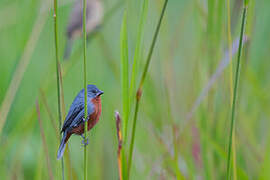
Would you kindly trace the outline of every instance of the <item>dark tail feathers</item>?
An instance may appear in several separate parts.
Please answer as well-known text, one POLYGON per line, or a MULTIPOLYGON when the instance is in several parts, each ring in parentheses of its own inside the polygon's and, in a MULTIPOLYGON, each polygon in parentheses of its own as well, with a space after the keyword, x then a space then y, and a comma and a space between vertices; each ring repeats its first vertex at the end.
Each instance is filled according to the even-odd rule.
POLYGON ((58 160, 61 159, 64 153, 66 144, 67 133, 65 132, 64 132, 61 142, 60 146, 58 150, 57 157, 58 160))

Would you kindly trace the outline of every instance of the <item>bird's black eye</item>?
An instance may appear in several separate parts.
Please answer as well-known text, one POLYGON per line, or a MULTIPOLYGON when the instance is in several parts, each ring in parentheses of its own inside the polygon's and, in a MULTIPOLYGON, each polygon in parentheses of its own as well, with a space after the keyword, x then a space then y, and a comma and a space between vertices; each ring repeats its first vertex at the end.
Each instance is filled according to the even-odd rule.
POLYGON ((96 94, 97 92, 98 91, 94 89, 93 91, 92 89, 92 93, 96 94))

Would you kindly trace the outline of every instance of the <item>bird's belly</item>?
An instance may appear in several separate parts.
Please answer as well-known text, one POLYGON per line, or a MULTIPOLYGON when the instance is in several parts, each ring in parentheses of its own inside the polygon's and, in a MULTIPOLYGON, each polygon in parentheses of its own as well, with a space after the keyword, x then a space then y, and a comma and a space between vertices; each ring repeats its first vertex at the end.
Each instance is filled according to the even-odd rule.
MULTIPOLYGON (((88 131, 92 129, 98 121, 101 113, 101 106, 97 106, 96 110, 89 116, 88 121, 88 127, 87 129, 88 131)), ((80 125, 72 129, 72 133, 79 135, 83 134, 84 132, 84 123, 81 123, 80 125)))
POLYGON ((84 124, 83 123, 78 126, 72 129, 71 133, 74 134, 72 133, 79 135, 83 134, 84 132, 84 124))

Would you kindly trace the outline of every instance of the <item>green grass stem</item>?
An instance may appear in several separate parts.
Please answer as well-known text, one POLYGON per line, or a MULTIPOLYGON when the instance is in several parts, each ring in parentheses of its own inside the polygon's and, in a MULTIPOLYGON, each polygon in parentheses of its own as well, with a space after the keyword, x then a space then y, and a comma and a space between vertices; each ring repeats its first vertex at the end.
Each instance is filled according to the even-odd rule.
MULTIPOLYGON (((54 27, 55 45, 55 51, 56 63, 56 67, 57 85, 57 93, 58 111, 59 129, 60 131, 62 124, 62 115, 61 108, 60 85, 59 73, 60 65, 59 61, 58 44, 58 21, 57 17, 58 8, 58 4, 57 0, 54 0, 54 15, 53 13, 54 21, 54 27)), ((64 161, 62 157, 61 161, 62 177, 63 180, 65 179, 64 174, 64 161)), ((61 141, 61 135, 60 137, 60 143, 61 141)))
POLYGON ((135 134, 137 121, 137 117, 138 113, 139 105, 142 93, 142 89, 143 85, 146 75, 147 74, 151 59, 156 42, 159 32, 162 20, 164 16, 168 1, 169 0, 165 0, 163 6, 162 10, 157 27, 156 28, 154 36, 152 42, 147 58, 143 73, 140 82, 139 87, 136 94, 136 100, 134 117, 133 121, 131 139, 129 152, 128 161, 128 166, 127 173, 128 179, 129 179, 131 164, 132 166, 132 160, 134 145, 135 134))
POLYGON ((143 32, 144 26, 146 19, 148 11, 148 0, 144 0, 139 24, 138 28, 135 51, 133 61, 131 78, 130 89, 130 100, 132 104, 132 101, 135 96, 134 94, 136 85, 136 79, 138 72, 138 67, 139 61, 141 57, 142 51, 142 46, 143 32))
POLYGON ((243 39, 244 34, 246 17, 247 11, 247 4, 245 4, 244 7, 243 12, 241 25, 240 40, 239 44, 237 61, 236 72, 234 82, 233 100, 232 104, 230 129, 229 140, 227 165, 226 175, 227 179, 230 179, 230 175, 231 159, 231 153, 232 139, 235 121, 235 113, 237 97, 237 93, 240 76, 241 60, 242 49, 243 39))
MULTIPOLYGON (((88 117, 87 110, 87 83, 86 66, 86 45, 87 41, 86 30, 86 0, 83 0, 83 44, 84 54, 83 59, 84 77, 84 112, 85 125, 84 128, 84 137, 87 138, 87 132, 88 122, 87 115, 88 117)), ((85 144, 84 149, 84 180, 87 180, 87 147, 85 144)))
MULTIPOLYGON (((233 98, 233 74, 232 57, 232 45, 231 28, 231 17, 230 4, 230 0, 227 0, 227 27, 228 45, 228 51, 230 62, 231 62, 229 66, 229 78, 230 96, 230 102, 232 106, 233 98)), ((236 180, 237 180, 236 159, 236 155, 235 138, 235 131, 233 128, 232 145, 233 163, 233 179, 236 180)))

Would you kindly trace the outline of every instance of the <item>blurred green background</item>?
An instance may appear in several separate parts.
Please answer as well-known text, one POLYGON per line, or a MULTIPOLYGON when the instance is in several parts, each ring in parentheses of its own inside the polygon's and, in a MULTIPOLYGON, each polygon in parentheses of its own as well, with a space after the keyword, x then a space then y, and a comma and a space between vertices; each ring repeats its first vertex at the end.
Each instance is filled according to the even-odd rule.
MULTIPOLYGON (((228 46, 227 18, 228 18, 227 0, 169 0, 166 12, 145 84, 139 114, 135 142, 134 159, 131 171, 131 179, 175 179, 180 177, 187 179, 225 179, 230 117, 230 67, 226 66, 211 88, 193 111, 194 104, 225 56, 228 46)), ((30 0, 0 0, 0 103, 1 107, 0 136, 0 179, 50 179, 50 171, 55 179, 61 179, 61 163, 56 158, 57 150, 59 145, 57 111, 57 96, 52 1, 30 0), (40 106, 41 121, 47 146, 43 145, 36 107, 37 99, 40 106)), ((270 179, 270 136, 269 132, 270 106, 270 63, 269 59, 270 45, 270 0, 251 0, 249 4, 246 31, 248 41, 244 44, 236 121, 234 164, 232 176, 238 179, 270 179)), ((100 121, 89 134, 88 159, 88 179, 118 179, 117 154, 117 139, 114 115, 114 110, 122 110, 122 97, 120 75, 120 32, 124 8, 127 7, 128 26, 129 63, 131 68, 136 42, 136 37, 143 0, 129 0, 126 7, 124 2, 112 11, 119 0, 104 0, 105 14, 111 12, 102 27, 99 33, 93 37, 87 48, 87 83, 96 85, 106 93, 102 98, 102 115, 100 121)), ((82 40, 78 40, 74 44, 71 59, 65 63, 60 57, 63 75, 63 94, 66 114, 75 96, 83 87, 83 71, 82 40)), ((143 43, 138 80, 141 76, 142 70, 164 0, 149 0, 148 12, 144 30, 143 43)), ((65 161, 65 171, 66 179, 83 179, 83 149, 80 136, 72 136, 69 142, 69 162, 65 161)), ((58 13, 59 31, 59 51, 62 58, 66 40, 65 33, 69 15, 74 1, 68 0, 60 0, 58 13)), ((232 42, 239 38, 242 9, 242 0, 230 0, 232 42)), ((232 67, 235 73, 236 55, 234 53, 232 67)))

